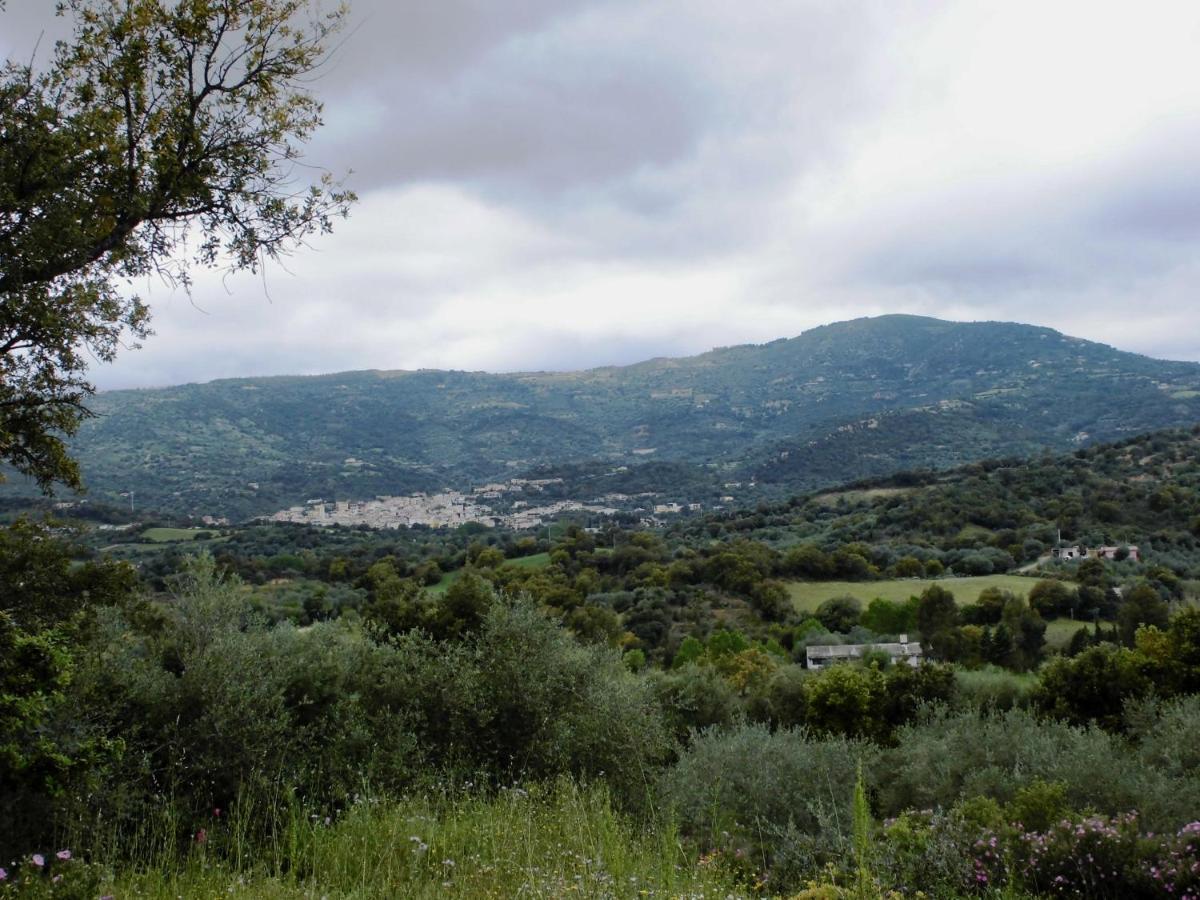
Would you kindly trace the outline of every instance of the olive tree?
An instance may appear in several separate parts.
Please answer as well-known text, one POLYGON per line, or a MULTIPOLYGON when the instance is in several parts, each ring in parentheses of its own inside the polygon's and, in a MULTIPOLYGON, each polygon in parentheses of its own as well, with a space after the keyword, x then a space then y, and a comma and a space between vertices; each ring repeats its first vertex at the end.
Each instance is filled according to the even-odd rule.
POLYGON ((154 273, 186 288, 192 266, 251 270, 292 250, 309 235, 330 231, 333 220, 346 214, 354 198, 332 175, 301 164, 301 148, 321 123, 321 106, 308 87, 326 57, 347 9, 316 10, 309 0, 62 0, 56 10, 73 21, 72 36, 58 43, 44 66, 7 61, 0 70, 0 458, 48 488, 57 480, 78 487, 80 472, 62 442, 88 414, 88 361, 108 361, 149 334, 148 308, 129 288, 129 280, 154 273))

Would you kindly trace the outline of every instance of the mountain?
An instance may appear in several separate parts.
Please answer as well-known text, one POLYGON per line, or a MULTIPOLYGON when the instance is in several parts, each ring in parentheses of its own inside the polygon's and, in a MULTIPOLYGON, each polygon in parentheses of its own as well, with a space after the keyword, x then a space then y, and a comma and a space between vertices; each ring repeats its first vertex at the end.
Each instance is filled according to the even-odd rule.
POLYGON ((818 327, 791 339, 714 350, 698 356, 563 373, 486 374, 455 371, 361 371, 319 376, 230 379, 163 389, 107 392, 95 397, 96 418, 85 424, 73 444, 93 496, 105 500, 132 489, 141 505, 191 514, 254 515, 316 497, 360 497, 475 484, 534 471, 667 464, 681 490, 712 490, 725 481, 753 480, 777 494, 916 467, 943 467, 991 456, 1067 448, 1200 420, 1200 364, 1156 360, 1063 335, 1051 329, 1006 323, 955 323, 914 316, 885 316, 818 327))

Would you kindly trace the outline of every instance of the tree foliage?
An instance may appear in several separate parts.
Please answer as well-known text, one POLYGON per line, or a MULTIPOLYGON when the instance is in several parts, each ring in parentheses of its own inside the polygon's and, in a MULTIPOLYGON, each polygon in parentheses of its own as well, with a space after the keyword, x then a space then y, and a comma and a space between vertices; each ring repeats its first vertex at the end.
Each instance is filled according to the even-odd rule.
POLYGON ((313 180, 300 164, 300 148, 321 123, 321 106, 306 81, 321 64, 345 15, 344 7, 313 15, 306 0, 65 0, 58 8, 75 22, 71 40, 59 42, 45 71, 9 61, 0 70, 0 457, 48 488, 55 480, 78 486, 80 473, 61 442, 88 414, 85 402, 93 389, 86 376, 89 359, 112 361, 126 339, 135 343, 149 334, 148 308, 122 283, 154 273, 187 286, 190 265, 250 270, 287 252, 311 234, 328 231, 354 198, 326 173, 313 180))

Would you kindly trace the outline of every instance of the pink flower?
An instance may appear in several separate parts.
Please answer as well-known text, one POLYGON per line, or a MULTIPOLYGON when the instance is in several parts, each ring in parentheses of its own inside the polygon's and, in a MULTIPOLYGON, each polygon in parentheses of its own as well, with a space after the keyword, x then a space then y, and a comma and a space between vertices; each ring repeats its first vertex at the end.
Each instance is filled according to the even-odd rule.
POLYGON ((33 854, 31 858, 32 862, 39 868, 44 867, 45 863, 44 857, 40 854, 33 854))
POLYGON ((67 849, 59 851, 56 854, 57 859, 64 861, 69 860, 72 858, 71 852, 67 849))
POLYGON ((0 882, 1 882, 7 879, 7 872, 4 868, 0 868, 0 882))
POLYGON ((207 833, 205 829, 201 828, 196 832, 195 837, 195 842, 198 844, 202 844, 206 843, 207 839, 207 833))

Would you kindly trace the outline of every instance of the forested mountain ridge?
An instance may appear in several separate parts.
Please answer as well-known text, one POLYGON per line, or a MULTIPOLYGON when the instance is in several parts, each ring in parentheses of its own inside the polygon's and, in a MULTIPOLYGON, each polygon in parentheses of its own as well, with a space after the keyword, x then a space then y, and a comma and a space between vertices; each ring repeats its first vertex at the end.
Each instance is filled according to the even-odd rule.
POLYGON ((488 374, 453 371, 361 371, 319 376, 231 379, 162 389, 106 392, 94 398, 96 418, 86 423, 73 443, 93 496, 106 500, 131 489, 145 504, 184 513, 256 515, 316 496, 352 497, 469 485, 542 467, 594 461, 633 467, 654 459, 694 465, 697 486, 732 479, 755 479, 780 491, 797 490, 916 467, 953 465, 984 457, 1063 448, 1196 421, 1200 416, 1200 364, 1161 361, 1069 337, 1050 329, 1007 323, 955 323, 913 316, 886 316, 818 327, 792 339, 719 349, 698 356, 565 373, 488 374))
POLYGON ((1058 541, 1086 546, 1140 546, 1144 559, 1189 578, 1200 576, 1200 427, 1154 432, 1064 453, 1041 454, 1034 457, 980 460, 948 471, 911 471, 863 480, 754 509, 713 514, 681 526, 678 530, 708 538, 715 532, 751 537, 789 531, 791 539, 832 546, 860 543, 875 548, 875 563, 883 571, 908 552, 922 557, 935 550, 939 560, 962 574, 1004 573, 1042 559, 1058 541))

